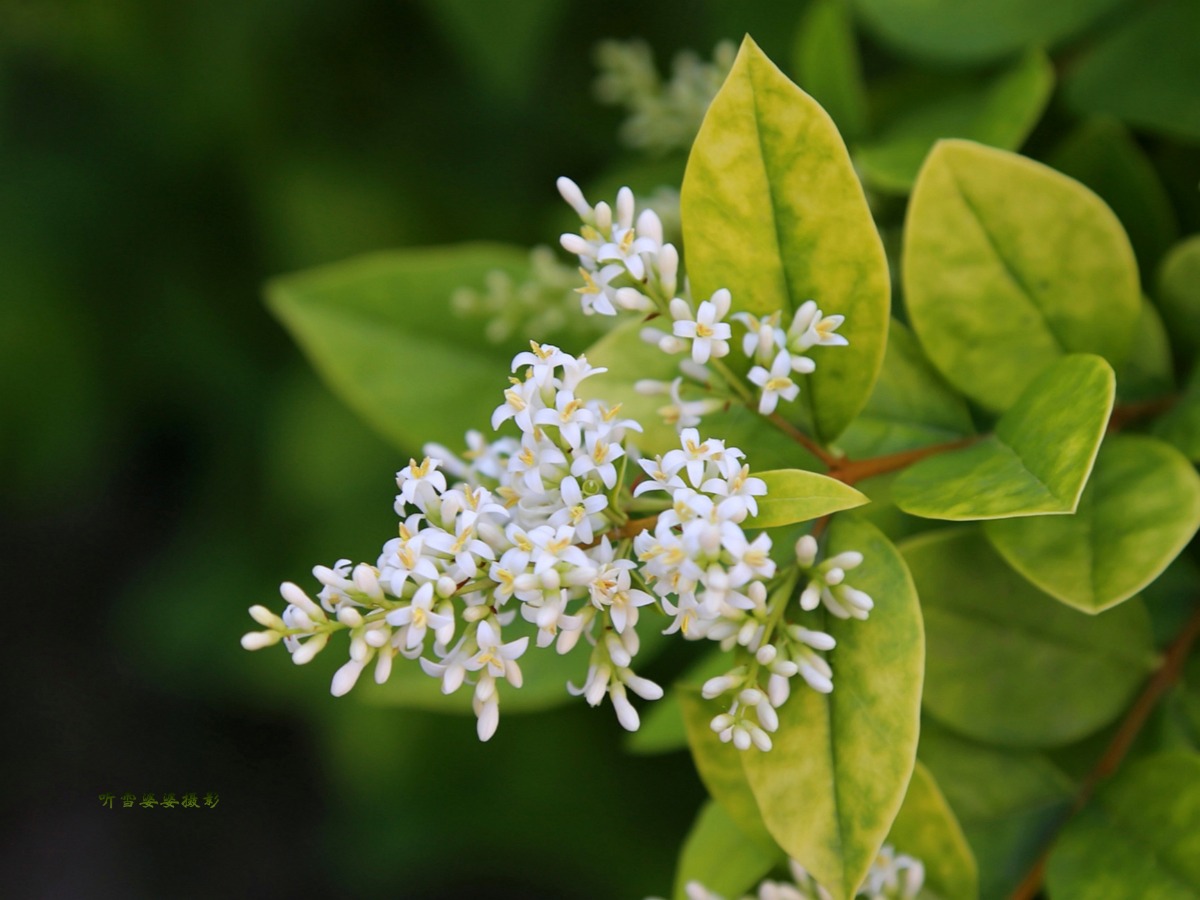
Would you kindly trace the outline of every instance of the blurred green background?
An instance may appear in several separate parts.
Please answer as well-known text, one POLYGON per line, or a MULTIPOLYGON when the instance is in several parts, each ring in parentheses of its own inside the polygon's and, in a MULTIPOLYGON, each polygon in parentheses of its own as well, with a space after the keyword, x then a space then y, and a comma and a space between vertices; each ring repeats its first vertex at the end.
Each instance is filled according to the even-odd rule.
MULTIPOLYGON (((566 173, 585 184, 646 163, 616 140, 623 114, 592 99, 593 45, 602 38, 644 36, 662 67, 682 47, 701 53, 747 32, 866 142, 858 161, 877 175, 872 199, 886 237, 902 220, 906 157, 920 157, 929 132, 973 136, 954 111, 1036 45, 1049 47, 1059 88, 1015 112, 1002 107, 1000 139, 1061 165, 1108 198, 1132 234, 1147 280, 1173 240, 1199 229, 1194 4, 1186 0, 1068 3, 981 0, 956 18, 936 9, 940 32, 921 17, 940 4, 871 0, 856 3, 872 120, 838 73, 850 57, 814 58, 813 4, 723 0, 587 5, 558 0, 345 0, 3 0, 0 16, 0 548, 14 583, 5 651, 8 761, 0 865, 5 897, 398 896, 628 897, 669 891, 676 853, 703 793, 686 754, 629 756, 610 710, 574 705, 547 715, 507 716, 491 745, 477 744, 472 720, 388 709, 327 695, 340 649, 297 669, 278 650, 249 655, 238 647, 253 602, 279 607, 278 584, 338 558, 371 559, 394 528, 393 473, 408 457, 387 445, 332 398, 260 302, 265 279, 375 249, 482 239, 552 244, 562 217, 553 178, 566 173), (217 792, 215 809, 103 809, 99 794, 217 792), (931 114, 911 113, 931 97, 943 104, 931 114)), ((647 673, 667 680, 679 661, 669 657, 647 673)), ((681 174, 682 152, 654 165, 681 174)))

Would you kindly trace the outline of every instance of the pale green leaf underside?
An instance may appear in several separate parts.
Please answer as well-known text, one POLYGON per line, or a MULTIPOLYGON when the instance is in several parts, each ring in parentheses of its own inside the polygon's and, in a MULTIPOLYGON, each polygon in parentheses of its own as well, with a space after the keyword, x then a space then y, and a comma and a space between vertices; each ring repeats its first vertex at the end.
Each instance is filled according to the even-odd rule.
POLYGON ((1187 544, 1200 526, 1200 478, 1188 460, 1172 447, 1151 437, 1119 435, 1109 438, 1099 452, 1093 472, 1074 515, 1012 519, 987 522, 984 530, 990 541, 1010 565, 1047 593, 1085 612, 1096 613, 1124 601, 1153 581, 1187 544))
POLYGON ((711 892, 726 897, 738 897, 751 890, 772 868, 787 861, 784 854, 772 841, 752 838, 739 827, 719 803, 709 800, 701 808, 680 852, 673 895, 678 900, 687 900, 686 885, 692 881, 698 882, 711 892))
POLYGON ((828 514, 860 506, 869 502, 868 498, 852 487, 826 475, 799 469, 785 469, 753 473, 755 477, 761 478, 767 485, 767 495, 757 498, 758 514, 749 518, 742 524, 746 530, 770 528, 812 520, 828 514))
POLYGON ((957 137, 1008 150, 1019 148, 1042 114, 1053 90, 1054 70, 1048 58, 1040 51, 1033 51, 986 84, 927 102, 903 114, 877 137, 856 147, 853 156, 867 183, 883 191, 903 194, 911 190, 925 158, 937 139, 957 137))
POLYGON ((931 772, 918 760, 904 800, 887 839, 898 853, 904 853, 922 861, 925 869, 924 893, 938 900, 972 900, 978 896, 978 873, 974 857, 960 826, 931 772))
POLYGON ((813 350, 818 369, 805 379, 800 402, 808 404, 819 437, 829 441, 844 429, 865 403, 882 361, 890 304, 890 285, 884 251, 844 144, 825 110, 797 87, 747 37, 725 83, 710 106, 689 157, 681 195, 683 230, 693 294, 703 300, 722 286, 731 290, 734 308, 764 314, 779 310, 787 317, 806 300, 814 299, 825 313, 847 316, 841 331, 850 346, 813 350))
POLYGON ((1079 352, 1100 354, 1116 365, 1126 356, 1141 302, 1137 266, 1127 236, 1111 210, 1086 187, 1030 159, 966 141, 939 141, 922 169, 909 206, 903 254, 905 295, 910 321, 929 358, 948 381, 972 399, 991 410, 1004 411, 1045 368, 1064 355, 1079 352))
POLYGON ((899 508, 914 515, 947 520, 971 520, 1074 512, 1090 473, 1111 412, 1115 387, 1112 368, 1100 357, 1076 353, 1056 361, 1031 385, 997 423, 995 433, 971 446, 927 458, 902 473, 894 484, 893 495, 899 508))
POLYGON ((1131 897, 1171 900, 1200 897, 1200 754, 1172 752, 1150 756, 1130 764, 1097 793, 1089 805, 1067 824, 1055 845, 1047 864, 1047 887, 1052 897, 1124 898, 1131 897))
POLYGON ((777 842, 839 900, 849 900, 865 876, 896 815, 909 782, 915 757, 923 665, 923 641, 920 608, 903 560, 888 540, 874 527, 855 518, 836 517, 828 532, 827 553, 859 549, 867 560, 853 573, 852 584, 872 595, 877 605, 866 622, 826 619, 824 627, 839 643, 828 656, 834 671, 834 691, 825 696, 797 683, 787 703, 779 710, 780 724, 771 752, 746 751, 741 762, 767 827, 777 842))
POLYGON ((511 350, 487 344, 477 323, 467 323, 450 312, 450 297, 459 286, 482 284, 489 272, 501 270, 515 277, 528 269, 528 251, 502 245, 475 244, 456 247, 415 249, 375 254, 272 281, 267 290, 271 308, 292 334, 323 379, 364 420, 402 450, 415 454, 429 440, 458 448, 469 428, 486 428, 492 410, 502 402, 511 350))
POLYGON ((936 719, 974 739, 1014 747, 1056 746, 1084 737, 1116 718, 1155 663, 1148 616, 1142 603, 1136 599, 1096 616, 1080 613, 1039 591, 1004 563, 977 529, 962 527, 924 534, 901 543, 920 595, 928 640, 924 707, 936 719))

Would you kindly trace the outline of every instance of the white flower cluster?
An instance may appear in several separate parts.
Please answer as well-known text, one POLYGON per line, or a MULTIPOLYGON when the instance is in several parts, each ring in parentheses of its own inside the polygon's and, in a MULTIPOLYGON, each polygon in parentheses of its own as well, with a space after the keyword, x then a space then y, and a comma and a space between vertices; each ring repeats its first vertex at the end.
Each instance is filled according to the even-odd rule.
MULTIPOLYGON (((915 900, 924 885, 924 867, 920 861, 910 856, 896 853, 892 845, 884 845, 871 866, 866 879, 854 896, 859 900, 915 900)), ((741 900, 832 900, 830 893, 816 882, 798 862, 790 860, 789 865, 792 882, 765 880, 759 884, 755 894, 745 896, 741 900)), ((724 900, 721 896, 706 889, 700 882, 688 882, 685 889, 688 900, 724 900)))
MULTIPOLYGON (((787 329, 782 328, 780 313, 759 317, 741 311, 731 316, 732 296, 728 288, 718 288, 709 299, 694 303, 686 279, 680 278, 678 250, 662 239, 662 224, 653 210, 643 210, 635 219, 636 201, 629 187, 619 189, 615 210, 603 201, 592 207, 574 181, 564 177, 557 179, 560 193, 582 219, 581 232, 561 235, 561 247, 577 256, 586 286, 579 289, 585 314, 615 315, 621 310, 670 315, 670 332, 651 326, 642 329, 641 338, 670 354, 689 353, 690 359, 681 364, 682 376, 669 383, 646 380, 638 383, 641 392, 670 394, 673 402, 662 410, 665 418, 683 428, 698 424, 701 416, 723 406, 728 398, 710 396, 717 383, 705 365, 729 355, 734 338, 728 318, 745 326, 741 349, 753 364, 747 377, 759 390, 757 409, 763 416, 775 413, 779 400, 794 401, 801 389, 792 376, 814 372, 817 364, 805 353, 817 346, 847 346, 848 340, 836 332, 845 319, 840 315, 825 316, 812 299, 800 305, 787 329), (701 400, 684 401, 681 393, 685 377, 711 394, 701 400)), ((747 402, 752 402, 747 388, 742 387, 747 402)), ((724 370, 725 380, 738 376, 724 370)))
POLYGON ((744 312, 735 313, 733 319, 742 323, 746 330, 743 340, 743 353, 755 363, 747 378, 760 388, 759 412, 767 416, 774 412, 780 398, 791 403, 801 390, 792 378, 792 374, 809 374, 817 368, 815 362, 804 354, 815 346, 846 346, 848 340, 835 332, 845 320, 841 315, 824 316, 814 300, 807 300, 798 308, 786 332, 780 325, 779 312, 760 318, 744 312))
POLYGON ((471 683, 479 736, 487 741, 498 727, 500 681, 521 687, 520 660, 531 642, 566 655, 584 638, 592 648, 585 683, 567 688, 595 707, 607 696, 624 728, 637 730, 640 718, 628 695, 658 700, 663 689, 631 670, 640 645, 637 627, 642 608, 651 606, 671 620, 664 633, 716 641, 750 660, 703 686, 706 697, 730 696, 729 710, 713 719, 714 730, 737 747, 769 749, 791 678, 799 673, 816 691, 832 691, 832 672, 820 653, 835 646, 831 636, 784 619, 802 573, 807 579, 798 606, 807 611, 823 603, 834 616, 865 618, 871 598, 845 584, 845 572, 862 562, 861 554, 847 552, 817 564, 815 540, 805 536, 796 546, 796 562, 779 578, 766 532, 750 537, 742 527, 768 488, 752 474, 740 449, 684 428, 678 448, 636 463, 645 474, 629 485, 627 438, 642 427, 597 400, 584 400, 576 391, 585 380, 604 371, 551 345, 534 344, 513 359, 511 384, 491 418, 494 430, 511 421, 520 435, 487 441, 479 432, 469 432, 463 459, 434 444, 397 474, 398 535, 385 543, 374 565, 346 561, 312 570, 322 587, 315 600, 293 583, 281 585, 287 607, 281 617, 258 605, 249 612, 265 630, 244 635, 243 646, 254 650, 282 641, 297 665, 311 661, 335 631, 349 631, 349 659, 335 674, 331 690, 336 695, 348 693, 370 663, 377 683, 388 680, 396 655, 416 660, 449 694, 471 683), (635 504, 655 515, 632 523, 626 510, 635 504), (510 629, 519 613, 528 633, 514 638, 510 629))
POLYGON ((525 379, 515 379, 493 416, 494 428, 512 418, 521 433, 520 439, 502 438, 487 445, 479 434, 469 436, 471 462, 448 457, 446 468, 467 480, 449 487, 439 458, 429 457, 398 472, 399 535, 385 544, 375 566, 340 561, 333 569, 318 566, 313 573, 324 586, 315 602, 293 583, 280 589, 289 605, 281 618, 258 606, 250 614, 268 630, 245 635, 242 646, 253 650, 283 640, 296 663, 308 663, 327 643, 332 630, 350 629, 350 660, 335 675, 331 691, 338 696, 350 690, 367 664, 375 659, 375 681, 387 681, 395 655, 413 658, 450 693, 472 678, 479 736, 486 741, 496 730, 499 712, 498 681, 521 686, 519 659, 528 647, 528 636, 505 642, 502 634, 517 614, 536 627, 536 645, 568 653, 583 635, 595 644, 592 670, 582 692, 594 706, 609 695, 623 725, 636 729, 638 718, 626 696, 626 688, 649 700, 661 697, 661 689, 628 668, 639 647, 635 626, 639 607, 653 602, 653 596, 634 588, 630 575, 633 561, 617 559, 608 538, 596 537, 609 526, 609 493, 618 488, 625 436, 641 426, 597 402, 580 400, 574 391, 584 379, 603 371, 550 345, 535 345, 514 359, 513 370, 526 367, 525 379), (574 601, 582 601, 581 609, 567 610, 574 601))
POLYGON ((643 41, 604 41, 597 45, 595 56, 600 72, 595 83, 595 93, 601 102, 612 105, 623 105, 629 112, 629 117, 621 126, 620 137, 628 146, 659 154, 690 147, 708 107, 732 65, 736 50, 732 42, 722 41, 714 50, 712 62, 703 61, 694 52, 682 51, 674 58, 671 78, 664 82, 656 69, 649 46, 643 41))
MULTIPOLYGON (((812 689, 825 694, 833 691, 832 668, 821 654, 836 647, 836 640, 828 633, 807 628, 782 617, 788 611, 797 584, 789 579, 769 603, 757 605, 743 612, 736 640, 754 654, 752 663, 738 666, 705 682, 700 691, 706 699, 731 698, 728 710, 714 717, 710 724, 721 740, 743 750, 753 745, 763 750, 771 748, 770 734, 779 728, 776 710, 785 703, 791 693, 791 678, 799 674, 812 689)), ((818 543, 810 534, 798 539, 795 550, 798 575, 807 579, 797 601, 801 611, 808 612, 823 604, 832 616, 865 619, 874 604, 868 595, 845 584, 845 571, 860 565, 863 554, 851 550, 817 563, 818 543)))

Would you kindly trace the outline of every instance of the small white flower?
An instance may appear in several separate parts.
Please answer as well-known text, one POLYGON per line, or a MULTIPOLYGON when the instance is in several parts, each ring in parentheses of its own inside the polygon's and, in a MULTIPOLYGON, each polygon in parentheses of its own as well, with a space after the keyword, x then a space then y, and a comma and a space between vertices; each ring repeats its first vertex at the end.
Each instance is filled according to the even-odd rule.
POLYGON ((797 397, 800 389, 791 378, 791 359, 786 350, 781 350, 776 356, 769 371, 760 366, 753 367, 747 376, 749 380, 761 388, 762 392, 758 410, 763 415, 771 415, 775 410, 780 397, 789 402, 797 397))
POLYGON ((729 354, 730 326, 722 320, 729 310, 731 302, 730 292, 725 287, 714 292, 711 299, 701 302, 693 317, 690 305, 681 298, 672 299, 669 310, 674 319, 673 332, 675 337, 691 341, 693 362, 704 365, 710 358, 719 358, 729 354))

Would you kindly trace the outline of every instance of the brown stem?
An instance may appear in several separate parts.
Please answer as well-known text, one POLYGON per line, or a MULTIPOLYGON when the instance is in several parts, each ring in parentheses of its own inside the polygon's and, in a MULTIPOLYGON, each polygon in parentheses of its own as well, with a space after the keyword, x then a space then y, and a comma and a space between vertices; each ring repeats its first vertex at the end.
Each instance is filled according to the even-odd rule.
POLYGON ((928 457, 967 446, 979 440, 979 436, 970 436, 957 440, 901 452, 855 461, 844 461, 831 467, 829 475, 849 485, 865 479, 899 470, 928 457))
POLYGON ((828 468, 835 468, 841 460, 823 448, 815 441, 778 413, 773 413, 767 418, 773 425, 790 438, 801 445, 819 460, 828 468))
POLYGON ((1107 428, 1109 433, 1115 433, 1130 424, 1139 420, 1156 416, 1169 410, 1179 400, 1178 395, 1170 394, 1150 400, 1118 405, 1113 408, 1107 428))
MULTIPOLYGON (((1108 747, 1083 781, 1068 814, 1058 828, 1085 807, 1102 781, 1115 773, 1152 712, 1165 693, 1178 679, 1192 647, 1200 633, 1200 605, 1167 650, 1162 664, 1153 675, 1126 715, 1108 747)), ((1032 900, 1041 889, 1047 860, 1053 847, 1053 837, 1012 895, 1011 900, 1032 900)))
POLYGON ((619 528, 610 531, 605 534, 611 539, 620 540, 633 537, 640 534, 642 530, 654 528, 660 515, 656 514, 651 516, 629 520, 619 528))

